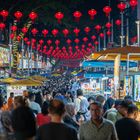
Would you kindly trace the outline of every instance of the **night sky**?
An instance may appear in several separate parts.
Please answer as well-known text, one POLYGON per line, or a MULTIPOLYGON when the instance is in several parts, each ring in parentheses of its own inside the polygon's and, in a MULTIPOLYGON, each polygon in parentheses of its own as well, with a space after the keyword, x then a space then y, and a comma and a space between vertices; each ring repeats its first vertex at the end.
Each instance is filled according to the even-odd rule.
MULTIPOLYGON (((87 11, 92 8, 96 10, 97 10, 97 14, 96 19, 100 22, 101 20, 101 22, 105 20, 105 14, 103 12, 103 7, 109 5, 109 0, 51 0, 52 1, 54 2, 54 8, 55 6, 55 2, 59 2, 60 3, 62 2, 64 5, 69 6, 69 13, 74 11, 75 10, 80 10, 83 14, 83 16, 85 20, 88 16, 87 11)), ((25 6, 27 9, 28 2, 29 4, 30 5, 32 3, 32 6, 29 6, 29 8, 28 9, 34 8, 41 4, 42 3, 43 5, 43 3, 48 1, 49 2, 50 0, 0 0, 0 10, 2 9, 6 9, 10 12, 18 9, 19 10, 23 11, 25 8, 22 8, 25 6)), ((118 10, 117 9, 117 5, 119 1, 120 0, 110 0, 110 5, 112 8, 112 10, 111 15, 114 16, 114 12, 115 14, 118 10)), ((63 7, 59 6, 58 10, 63 11, 63 7)), ((47 8, 47 3, 46 6, 47 8)), ((57 7, 57 3, 56 4, 57 7)))

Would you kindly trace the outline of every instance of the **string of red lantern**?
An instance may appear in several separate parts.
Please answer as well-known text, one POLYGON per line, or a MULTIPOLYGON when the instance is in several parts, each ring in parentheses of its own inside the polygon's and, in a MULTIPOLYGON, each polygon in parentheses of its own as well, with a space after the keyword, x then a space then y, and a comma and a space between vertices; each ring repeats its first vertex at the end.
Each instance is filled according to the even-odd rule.
POLYGON ((124 11, 126 7, 126 3, 122 2, 118 4, 117 7, 119 8, 120 12, 124 12, 124 11))
POLYGON ((74 32, 77 37, 80 31, 80 29, 76 28, 72 31, 74 32))
POLYGON ((76 22, 79 22, 80 19, 82 15, 83 14, 79 11, 75 11, 73 14, 74 17, 76 22))
POLYGON ((131 8, 132 6, 133 11, 136 6, 137 6, 138 2, 137 0, 130 0, 130 3, 129 1, 131 8))
POLYGON ((45 38, 48 33, 48 30, 47 29, 43 29, 42 32, 42 33, 45 38))
POLYGON ((23 15, 22 12, 18 11, 17 10, 14 14, 15 18, 16 16, 17 21, 21 21, 20 20, 23 15))
POLYGON ((3 29, 7 26, 2 22, 0 22, 0 30, 5 30, 3 29))
POLYGON ((67 29, 63 29, 62 33, 63 33, 65 37, 69 34, 69 30, 67 29))
POLYGON ((111 11, 112 10, 110 6, 105 6, 103 9, 103 11, 106 15, 108 17, 111 11))
POLYGON ((0 15, 3 17, 3 21, 5 21, 9 13, 7 10, 2 10, 0 13, 0 15))
POLYGON ((54 36, 55 37, 56 37, 59 31, 57 29, 53 29, 52 32, 52 33, 54 36))
POLYGON ((29 17, 32 21, 33 23, 38 16, 37 13, 33 12, 32 11, 29 15, 29 17))
POLYGON ((58 23, 61 23, 61 21, 64 17, 64 14, 61 12, 57 12, 55 15, 56 20, 57 18, 58 23))
POLYGON ((94 9, 90 9, 88 12, 89 15, 91 20, 93 20, 95 15, 97 14, 97 11, 94 9))
POLYGON ((90 31, 91 30, 90 27, 85 27, 84 30, 87 35, 90 31))
POLYGON ((100 25, 96 25, 95 28, 98 33, 101 29, 101 26, 100 25))
POLYGON ((118 18, 115 22, 116 25, 119 26, 121 25, 121 20, 119 19, 118 18))

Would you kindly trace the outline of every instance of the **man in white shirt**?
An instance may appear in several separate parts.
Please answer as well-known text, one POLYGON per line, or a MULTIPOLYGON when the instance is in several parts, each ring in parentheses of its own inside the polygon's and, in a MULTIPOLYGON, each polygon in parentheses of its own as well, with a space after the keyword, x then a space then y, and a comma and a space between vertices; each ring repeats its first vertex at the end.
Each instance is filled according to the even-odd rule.
POLYGON ((30 106, 28 106, 32 109, 35 114, 41 113, 41 108, 39 104, 35 102, 35 94, 31 93, 29 94, 30 106))

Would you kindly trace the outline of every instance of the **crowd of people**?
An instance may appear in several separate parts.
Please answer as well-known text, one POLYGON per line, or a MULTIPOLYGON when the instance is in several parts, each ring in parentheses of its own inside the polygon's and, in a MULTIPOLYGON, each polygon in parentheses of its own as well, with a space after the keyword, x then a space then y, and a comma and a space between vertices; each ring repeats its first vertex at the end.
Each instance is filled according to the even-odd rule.
POLYGON ((10 97, 8 99, 6 105, 3 101, 3 98, 0 94, 0 140, 138 140, 140 133, 140 125, 137 119, 138 113, 139 112, 137 107, 130 96, 127 96, 123 99, 115 99, 110 96, 107 100, 103 95, 91 96, 88 98, 84 97, 83 91, 78 87, 79 89, 75 90, 75 92, 71 91, 72 87, 71 83, 75 83, 70 79, 61 77, 61 79, 54 79, 50 80, 49 86, 44 87, 35 93, 27 91, 23 91, 23 96, 14 96, 14 93, 10 93, 10 97), (7 108, 4 106, 7 105, 7 108))

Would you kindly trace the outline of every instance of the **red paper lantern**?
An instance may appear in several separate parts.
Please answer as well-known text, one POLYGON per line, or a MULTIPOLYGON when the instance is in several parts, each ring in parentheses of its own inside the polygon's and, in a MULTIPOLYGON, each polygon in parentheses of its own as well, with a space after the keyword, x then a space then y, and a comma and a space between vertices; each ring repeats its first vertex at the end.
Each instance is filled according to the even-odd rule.
POLYGON ((50 46, 50 50, 53 50, 53 46, 50 46))
POLYGON ((106 6, 103 8, 103 12, 107 15, 105 16, 109 16, 110 13, 112 9, 111 10, 110 6, 106 6))
POLYGON ((132 37, 130 40, 132 44, 133 42, 133 44, 137 42, 137 36, 132 37))
POLYGON ((58 45, 56 48, 56 51, 60 50, 59 49, 58 45))
POLYGON ((11 25, 11 29, 13 32, 17 31, 17 26, 13 25, 12 27, 11 25))
POLYGON ((90 14, 90 19, 93 20, 95 15, 97 14, 97 11, 94 9, 92 9, 88 11, 89 16, 90 14))
POLYGON ((33 21, 38 17, 37 13, 33 12, 32 11, 29 15, 29 18, 33 21))
POLYGON ((74 32, 77 37, 80 31, 80 29, 76 28, 72 31, 74 32))
POLYGON ((109 36, 111 35, 111 31, 109 29, 106 34, 109 36))
POLYGON ((98 35, 102 38, 104 38, 104 34, 102 33, 101 33, 98 35))
POLYGON ((73 14, 74 17, 77 22, 79 21, 82 15, 83 14, 79 11, 75 11, 73 14))
POLYGON ((123 12, 125 10, 126 6, 127 5, 123 2, 120 3, 116 6, 119 8, 120 12, 123 12))
POLYGON ((54 29, 53 28, 52 33, 54 36, 55 38, 57 36, 58 32, 58 30, 57 29, 54 29))
POLYGON ((83 50, 85 47, 85 45, 83 43, 82 46, 83 50))
POLYGON ((132 7, 133 10, 137 5, 138 4, 137 0, 130 0, 130 2, 129 2, 131 7, 132 7))
POLYGON ((99 44, 98 41, 95 41, 94 44, 97 45, 99 44))
POLYGON ((83 38, 84 43, 86 43, 88 40, 88 38, 86 37, 83 38))
POLYGON ((50 46, 52 43, 52 41, 51 40, 47 40, 47 44, 50 46))
POLYGON ((26 43, 29 47, 31 43, 32 42, 28 41, 26 43))
POLYGON ((78 38, 77 38, 73 41, 77 44, 80 42, 78 38))
POLYGON ((0 30, 3 30, 6 26, 2 21, 0 24, 0 30))
POLYGON ((43 32, 42 33, 45 38, 48 33, 48 31, 49 30, 45 29, 41 31, 43 32))
POLYGON ((75 48, 78 49, 79 49, 79 46, 76 45, 75 48))
POLYGON ((88 43, 88 47, 92 47, 92 44, 90 43, 88 43))
POLYGON ((106 26, 107 29, 110 29, 112 25, 110 22, 107 22, 105 26, 106 26))
POLYGON ((61 23, 62 18, 63 20, 64 14, 61 12, 57 12, 55 15, 55 17, 58 21, 58 23, 61 23))
POLYGON ((118 18, 115 22, 116 25, 119 26, 121 25, 121 20, 119 19, 118 18))
POLYGON ((69 30, 67 29, 65 29, 62 31, 65 37, 69 34, 69 30))
POLYGON ((95 35, 92 35, 91 38, 93 41, 97 38, 96 37, 95 35))
POLYGON ((31 32, 33 35, 34 37, 38 32, 39 31, 35 28, 34 27, 31 31, 31 32))
POLYGON ((14 34, 12 32, 10 35, 11 40, 12 39, 14 38, 14 34))
POLYGON ((18 11, 17 10, 14 14, 14 15, 18 21, 20 20, 23 15, 22 12, 18 11))
POLYGON ((17 36, 17 41, 20 41, 21 40, 21 36, 17 36))
POLYGON ((90 32, 90 27, 85 27, 84 30, 87 34, 90 32))
POLYGON ((22 31, 25 35, 28 31, 28 28, 27 27, 23 27, 22 30, 22 31))
POLYGON ((58 46, 60 43, 60 41, 58 40, 55 41, 56 46, 58 46))
POLYGON ((31 41, 33 44, 36 43, 36 39, 32 38, 31 41))
POLYGON ((24 39, 24 42, 27 42, 28 40, 28 38, 26 36, 24 39))
POLYGON ((40 45, 43 45, 44 41, 42 39, 40 40, 39 41, 40 45))
POLYGON ((8 15, 9 14, 7 10, 2 10, 0 13, 0 14, 3 18, 4 22, 5 21, 8 15))
POLYGON ((72 41, 70 39, 66 39, 68 40, 66 41, 68 45, 70 45, 72 41))
POLYGON ((99 32, 101 28, 101 26, 100 25, 96 25, 95 28, 97 32, 99 32))

